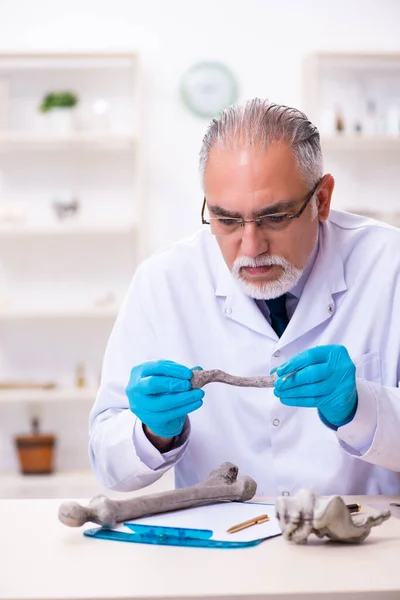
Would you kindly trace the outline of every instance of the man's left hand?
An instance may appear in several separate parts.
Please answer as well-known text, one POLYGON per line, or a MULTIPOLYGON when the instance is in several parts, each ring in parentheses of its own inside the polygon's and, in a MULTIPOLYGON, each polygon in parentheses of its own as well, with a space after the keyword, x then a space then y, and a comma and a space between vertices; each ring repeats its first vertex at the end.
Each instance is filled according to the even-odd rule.
POLYGON ((351 421, 354 416, 357 405, 357 397, 355 367, 345 347, 340 345, 327 345, 312 348, 298 354, 272 372, 276 371, 279 378, 275 384, 274 392, 283 404, 290 406, 313 407, 317 408, 323 420, 336 427, 344 425, 351 421))

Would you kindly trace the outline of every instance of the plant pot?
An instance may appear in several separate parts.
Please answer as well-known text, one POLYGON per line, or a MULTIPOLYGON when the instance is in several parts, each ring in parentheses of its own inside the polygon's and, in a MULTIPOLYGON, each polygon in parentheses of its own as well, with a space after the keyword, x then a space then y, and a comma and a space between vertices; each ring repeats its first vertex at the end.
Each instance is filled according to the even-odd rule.
POLYGON ((54 436, 38 434, 39 435, 28 435, 16 436, 15 441, 19 457, 20 470, 22 474, 49 474, 53 472, 53 459, 55 440, 54 436))
POLYGON ((53 458, 55 442, 55 436, 53 435, 39 433, 38 419, 33 419, 32 424, 32 433, 20 435, 15 437, 15 443, 17 450, 21 474, 49 474, 53 472, 53 458))
POLYGON ((72 108, 66 107, 54 107, 44 116, 47 120, 49 131, 55 134, 65 135, 69 133, 74 130, 74 120, 75 114, 72 108))

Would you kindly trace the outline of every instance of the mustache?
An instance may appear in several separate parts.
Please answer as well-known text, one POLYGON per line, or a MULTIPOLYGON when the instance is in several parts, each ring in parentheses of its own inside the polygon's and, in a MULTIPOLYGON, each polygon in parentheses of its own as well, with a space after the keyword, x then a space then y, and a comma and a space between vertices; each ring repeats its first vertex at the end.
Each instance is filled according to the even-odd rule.
POLYGON ((237 271, 244 267, 251 267, 274 266, 278 266, 286 269, 291 266, 289 262, 284 258, 278 255, 262 255, 254 258, 245 256, 238 257, 234 262, 233 267, 237 271))

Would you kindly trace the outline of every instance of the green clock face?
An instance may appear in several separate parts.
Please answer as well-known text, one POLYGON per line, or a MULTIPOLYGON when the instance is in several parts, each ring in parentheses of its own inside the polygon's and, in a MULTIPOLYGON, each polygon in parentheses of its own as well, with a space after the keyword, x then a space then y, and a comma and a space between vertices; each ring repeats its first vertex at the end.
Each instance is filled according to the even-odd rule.
POLYGON ((238 86, 235 77, 228 67, 220 62, 202 62, 193 66, 184 74, 181 84, 181 95, 186 106, 196 115, 202 117, 215 117, 223 109, 237 101, 238 97, 238 86))

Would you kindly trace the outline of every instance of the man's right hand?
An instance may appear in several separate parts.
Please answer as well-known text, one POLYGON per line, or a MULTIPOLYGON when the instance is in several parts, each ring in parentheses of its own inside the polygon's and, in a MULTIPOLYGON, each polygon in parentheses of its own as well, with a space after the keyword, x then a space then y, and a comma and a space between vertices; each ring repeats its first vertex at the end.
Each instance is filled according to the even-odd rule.
POLYGON ((203 404, 202 399, 205 392, 201 389, 191 389, 192 370, 184 366, 171 361, 162 360, 143 363, 132 369, 129 382, 126 391, 129 402, 130 409, 154 435, 164 438, 171 438, 181 433, 188 413, 200 408, 203 404))

